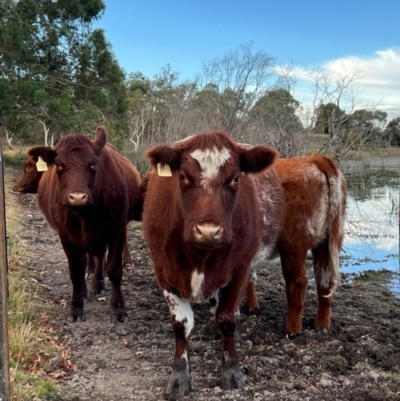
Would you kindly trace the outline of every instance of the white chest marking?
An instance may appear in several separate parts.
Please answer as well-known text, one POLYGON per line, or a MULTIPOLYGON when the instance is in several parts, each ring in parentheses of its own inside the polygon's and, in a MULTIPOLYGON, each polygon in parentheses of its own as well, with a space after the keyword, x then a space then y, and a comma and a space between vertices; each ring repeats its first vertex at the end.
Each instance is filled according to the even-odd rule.
POLYGON ((204 273, 200 273, 196 270, 192 273, 191 282, 192 298, 194 302, 201 302, 204 298, 203 293, 204 277, 204 273))

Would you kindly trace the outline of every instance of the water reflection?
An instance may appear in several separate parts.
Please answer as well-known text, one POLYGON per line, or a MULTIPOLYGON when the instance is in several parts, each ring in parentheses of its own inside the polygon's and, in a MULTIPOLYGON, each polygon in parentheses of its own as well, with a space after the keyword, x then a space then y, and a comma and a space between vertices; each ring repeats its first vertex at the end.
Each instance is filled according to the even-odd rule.
POLYGON ((342 272, 349 273, 358 273, 368 270, 380 270, 385 269, 395 273, 395 277, 391 279, 391 285, 393 290, 400 293, 399 270, 399 185, 392 180, 388 183, 370 183, 362 182, 350 183, 348 201, 348 220, 346 226, 346 232, 343 250, 342 267, 342 272))

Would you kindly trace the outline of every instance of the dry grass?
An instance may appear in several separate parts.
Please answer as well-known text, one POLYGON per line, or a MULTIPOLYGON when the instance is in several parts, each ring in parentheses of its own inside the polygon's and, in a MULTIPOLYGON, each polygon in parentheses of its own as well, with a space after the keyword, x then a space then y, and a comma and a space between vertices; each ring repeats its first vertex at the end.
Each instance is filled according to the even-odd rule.
POLYGON ((13 184, 6 171, 5 193, 6 197, 6 209, 7 239, 9 295, 8 302, 8 315, 11 387, 12 400, 25 401, 30 401, 35 398, 44 399, 59 394, 56 383, 49 374, 54 370, 54 362, 58 360, 59 346, 52 341, 46 319, 47 315, 43 313, 42 307, 43 303, 38 292, 38 288, 29 272, 23 267, 31 257, 31 251, 23 239, 23 231, 19 221, 20 211, 17 204, 12 201, 10 191, 13 184))

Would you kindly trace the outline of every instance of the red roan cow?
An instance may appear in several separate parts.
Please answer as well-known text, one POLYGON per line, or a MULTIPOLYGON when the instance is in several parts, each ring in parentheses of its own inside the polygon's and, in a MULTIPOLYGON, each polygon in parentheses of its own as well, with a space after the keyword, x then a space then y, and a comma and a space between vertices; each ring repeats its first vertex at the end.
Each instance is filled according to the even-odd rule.
POLYGON ((283 222, 284 194, 275 171, 267 168, 275 160, 276 152, 272 149, 261 145, 248 150, 235 142, 224 132, 212 132, 198 134, 168 146, 160 145, 149 149, 146 154, 153 169, 146 178, 147 190, 144 203, 143 220, 144 235, 150 250, 156 277, 169 308, 176 342, 175 355, 172 371, 166 390, 166 395, 172 397, 174 386, 178 384, 178 395, 188 394, 190 390, 189 339, 194 325, 194 320, 191 303, 208 299, 220 291, 220 297, 215 316, 216 324, 222 338, 222 377, 221 384, 225 389, 233 386, 244 388, 244 377, 239 367, 234 338, 238 308, 249 279, 250 266, 258 257, 269 255, 275 244, 283 222), (171 177, 166 171, 168 165, 171 177))
POLYGON ((125 158, 106 145, 107 137, 106 128, 99 126, 96 131, 96 137, 94 141, 81 134, 73 134, 63 137, 53 150, 43 146, 38 146, 29 150, 28 154, 36 159, 40 156, 49 166, 56 165, 40 178, 38 193, 39 206, 50 224, 58 233, 68 260, 70 276, 73 286, 70 317, 72 321, 84 321, 83 294, 86 252, 96 257, 96 269, 102 276, 102 267, 106 249, 108 249, 106 269, 111 285, 111 306, 115 321, 127 321, 128 319, 121 291, 122 267, 122 251, 126 234, 126 225, 131 215, 137 213, 136 208, 139 198, 139 185, 137 173, 129 164, 125 158))
MULTIPOLYGON (((312 250, 314 273, 317 287, 318 299, 318 310, 314 326, 318 329, 330 326, 331 318, 332 295, 339 282, 339 255, 344 235, 344 227, 346 212, 346 195, 347 191, 345 179, 332 160, 321 155, 313 155, 286 159, 277 159, 273 165, 285 192, 286 203, 284 224, 277 243, 277 247, 281 260, 282 269, 286 284, 287 306, 286 328, 289 334, 296 334, 301 332, 305 293, 307 284, 306 261, 307 251, 312 250)), ((250 311, 255 311, 259 308, 254 288, 256 275, 253 271, 247 288, 246 303, 250 311)))

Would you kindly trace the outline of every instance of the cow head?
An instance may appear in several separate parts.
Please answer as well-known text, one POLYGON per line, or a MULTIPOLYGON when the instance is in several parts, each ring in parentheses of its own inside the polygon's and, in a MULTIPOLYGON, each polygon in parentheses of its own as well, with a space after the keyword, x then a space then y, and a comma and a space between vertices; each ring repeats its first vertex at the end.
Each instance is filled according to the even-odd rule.
POLYGON ((211 132, 194 135, 185 140, 177 142, 171 145, 158 145, 148 150, 146 154, 152 167, 156 169, 158 165, 168 165, 171 171, 172 177, 163 179, 175 180, 173 184, 179 193, 179 207, 184 223, 184 241, 200 248, 212 248, 216 246, 229 244, 232 239, 232 218, 236 205, 238 190, 246 174, 259 172, 272 164, 277 154, 273 149, 263 146, 257 146, 249 149, 236 143, 225 132, 211 132))
POLYGON ((99 126, 96 131, 96 137, 94 141, 81 134, 73 134, 63 137, 53 149, 42 146, 35 147, 29 150, 28 154, 33 157, 40 157, 49 165, 55 165, 58 178, 59 187, 61 195, 61 201, 64 206, 77 207, 87 206, 93 204, 93 190, 98 167, 98 158, 107 140, 107 133, 104 127, 99 126))
POLYGON ((29 156, 25 163, 21 175, 15 184, 14 189, 19 192, 24 193, 37 193, 39 185, 40 180, 43 174, 43 171, 39 172, 37 169, 36 164, 39 159, 35 156, 29 156))

